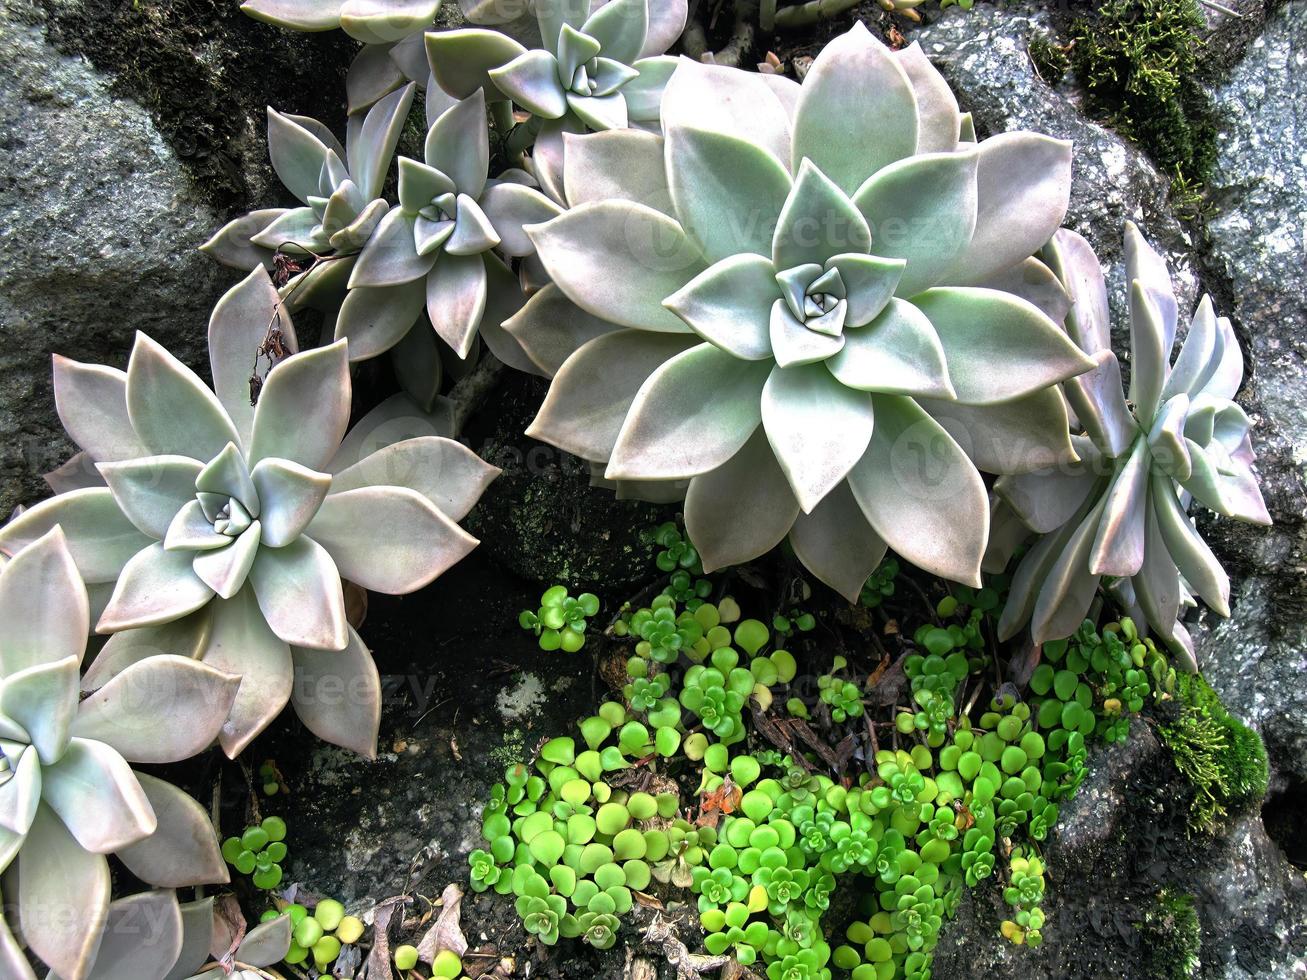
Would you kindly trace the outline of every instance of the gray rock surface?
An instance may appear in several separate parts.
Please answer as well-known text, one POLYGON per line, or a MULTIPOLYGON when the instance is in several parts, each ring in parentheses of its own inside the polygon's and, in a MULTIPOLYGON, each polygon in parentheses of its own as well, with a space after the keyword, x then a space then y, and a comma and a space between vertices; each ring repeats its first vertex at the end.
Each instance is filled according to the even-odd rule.
POLYGON ((32 5, 18 0, 0 0, 0 221, 0 429, 6 433, 0 463, 0 514, 46 493, 41 477, 71 453, 53 409, 49 361, 51 352, 124 366, 135 330, 144 330, 194 366, 203 362, 204 328, 210 309, 229 277, 193 249, 206 239, 219 219, 190 185, 147 112, 135 103, 113 96, 109 80, 82 59, 61 55, 45 43, 42 27, 30 20, 32 5))
POLYGON ((1198 295, 1192 239, 1167 207, 1169 182, 1136 146, 1082 114, 1075 90, 1069 81, 1053 89, 1038 75, 1027 51, 1030 37, 1051 30, 1047 5, 1020 0, 1000 5, 977 4, 970 12, 952 6, 922 29, 911 33, 957 93, 962 109, 971 111, 980 137, 1018 129, 1032 130, 1074 142, 1073 185, 1067 225, 1090 240, 1105 266, 1110 266, 1109 289, 1117 324, 1123 322, 1125 288, 1121 241, 1125 220, 1134 220, 1169 261, 1183 307, 1191 305, 1198 295))
POLYGON ((1216 211, 1209 223, 1208 264, 1245 348, 1249 369, 1241 399, 1258 424, 1254 435, 1263 487, 1275 526, 1267 530, 1221 521, 1206 529, 1224 561, 1240 578, 1231 621, 1219 623, 1201 645, 1201 662, 1211 682, 1234 711, 1250 719, 1267 741, 1277 791, 1300 791, 1307 786, 1307 519, 1307 406, 1307 281, 1303 276, 1307 243, 1307 109, 1307 5, 1295 1, 1278 9, 1214 97, 1222 114, 1220 156, 1210 186, 1216 211))
POLYGON ((999 940, 985 942, 980 938, 996 934, 1006 910, 997 885, 989 883, 966 896, 957 920, 943 931, 932 975, 943 980, 983 977, 998 980, 1035 977, 1080 978, 1119 977, 1138 980, 1184 976, 1138 927, 1163 893, 1191 897, 1201 931, 1198 976, 1240 979, 1302 977, 1307 949, 1307 880, 1285 862, 1278 846, 1268 838, 1258 814, 1239 816, 1217 835, 1191 834, 1186 817, 1192 792, 1171 763, 1170 754, 1149 725, 1136 720, 1129 739, 1120 746, 1099 746, 1090 755, 1090 771, 1077 796, 1067 805, 1042 851, 1047 866, 1044 941, 1039 948, 1017 947, 999 940))

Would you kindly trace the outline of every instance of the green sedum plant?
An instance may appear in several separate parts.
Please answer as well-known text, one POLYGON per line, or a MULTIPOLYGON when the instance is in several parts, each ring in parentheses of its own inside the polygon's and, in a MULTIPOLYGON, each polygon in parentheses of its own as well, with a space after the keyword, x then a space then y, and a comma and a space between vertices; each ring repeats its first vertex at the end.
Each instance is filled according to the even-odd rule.
POLYGON ((976 585, 988 530, 988 503, 976 463, 995 472, 1021 471, 1072 456, 1058 383, 1093 366, 1037 303, 1062 318, 1067 301, 1062 286, 1030 256, 1051 237, 1066 210, 1070 146, 1032 133, 1007 133, 978 145, 963 141, 963 120, 953 95, 918 47, 891 53, 859 24, 821 52, 803 83, 682 60, 662 97, 662 138, 625 129, 569 138, 564 182, 569 211, 527 230, 552 281, 506 325, 553 384, 529 434, 605 466, 604 477, 626 495, 684 494, 687 531, 708 570, 753 559, 787 537, 812 574, 854 599, 887 547, 931 572, 976 585), (933 459, 929 483, 908 459, 933 459))
POLYGON ((211 322, 209 351, 215 391, 149 337, 139 333, 126 372, 55 357, 56 402, 65 428, 83 450, 65 469, 67 490, 27 510, 0 531, 0 549, 10 554, 61 524, 78 569, 103 604, 95 629, 112 636, 82 684, 102 687, 136 663, 162 653, 194 658, 244 678, 219 739, 233 757, 291 701, 307 727, 326 740, 373 755, 380 711, 380 681, 366 645, 346 620, 342 582, 396 595, 420 589, 464 556, 478 543, 457 525, 498 471, 418 417, 407 420, 426 432, 415 438, 396 440, 406 427, 387 402, 348 432, 351 390, 346 341, 298 354, 294 329, 265 273, 258 269, 220 301, 211 322), (338 683, 351 694, 345 699, 330 693, 338 683), (277 331, 277 349, 266 346, 272 329, 277 331), (272 365, 263 376, 261 351, 272 365))
POLYGON ((288 848, 285 842, 287 831, 285 822, 281 817, 271 816, 257 824, 246 828, 240 836, 226 839, 222 845, 222 854, 225 861, 243 875, 249 875, 255 887, 264 890, 273 890, 281 883, 283 876, 282 862, 287 858, 288 848))
POLYGON ((560 649, 570 653, 578 652, 584 646, 587 620, 597 614, 599 609, 599 600, 593 593, 584 593, 575 597, 569 596, 566 586, 556 585, 547 590, 541 597, 540 607, 535 614, 525 609, 519 616, 519 625, 524 629, 534 632, 542 650, 551 651, 560 649))
POLYGON ((1064 383, 1063 389, 1085 432, 1074 439, 1080 461, 1057 469, 1001 477, 995 487, 1001 499, 1031 529, 1043 535, 1018 563, 999 627, 1002 638, 1014 637, 1028 621, 1036 643, 1069 635, 1082 623, 1101 579, 1107 577, 1126 606, 1194 670, 1193 644, 1177 615, 1192 591, 1221 615, 1229 615, 1229 578, 1186 514, 1193 500, 1224 516, 1265 524, 1270 520, 1252 467, 1251 420, 1233 400, 1243 376, 1243 357, 1229 321, 1216 316, 1209 296, 1201 301, 1178 354, 1171 359, 1177 328, 1177 304, 1165 264, 1132 223, 1125 228, 1131 347, 1129 391, 1122 392, 1120 365, 1111 349, 1106 287, 1099 263, 1086 242, 1072 231, 1060 231, 1043 255, 1075 300, 1065 324, 1068 334, 1096 363, 1095 371, 1064 383))
POLYGON ((1091 741, 1121 741, 1148 701, 1173 697, 1178 679, 1157 648, 1128 617, 1098 629, 1088 620, 1068 639, 1047 642, 1022 700, 1015 684, 994 680, 993 628, 1007 583, 998 577, 982 589, 959 587, 925 608, 929 619, 914 630, 901 667, 914 706, 893 713, 841 678, 851 670, 842 655, 815 686, 831 717, 816 712, 808 730, 855 746, 844 770, 823 752, 761 750, 748 741, 751 717, 774 740, 781 705, 808 707, 799 694, 796 659, 786 651, 766 652, 774 636, 763 622, 745 618, 726 629, 720 604, 703 603, 691 613, 665 594, 654 601, 672 621, 693 622, 694 637, 661 658, 635 628, 652 610, 626 608, 610 638, 636 646, 627 666, 626 705, 608 701, 579 725, 582 741, 567 736, 544 743, 534 764, 512 767, 492 793, 482 818, 487 847, 469 855, 472 889, 513 893, 528 932, 550 945, 578 935, 600 947, 610 943, 626 907, 623 892, 656 883, 665 902, 689 890, 709 955, 729 955, 767 980, 826 980, 841 970, 860 980, 927 979, 940 928, 957 910, 963 891, 997 875, 1008 912, 995 931, 1017 945, 1039 945, 1045 920, 1043 842, 1086 775, 1091 741), (838 941, 826 920, 836 888, 854 878, 861 901, 838 941), (695 789, 699 812, 679 810, 683 795, 631 792, 618 786, 670 782, 695 789))
POLYGON ((240 679, 194 660, 164 655, 127 666, 118 676, 83 693, 78 682, 91 620, 88 596, 61 529, 56 527, 17 551, 0 572, 0 613, 7 631, 0 643, 0 870, 6 870, 6 910, 0 914, 0 973, 15 980, 35 980, 23 946, 66 980, 91 978, 97 960, 124 946, 113 925, 134 912, 157 910, 161 933, 157 948, 141 952, 142 975, 165 973, 176 957, 182 929, 173 888, 229 880, 204 808, 168 782, 130 768, 133 763, 172 763, 192 756, 212 745, 232 705, 240 679), (137 878, 161 890, 111 903, 110 853, 137 878))

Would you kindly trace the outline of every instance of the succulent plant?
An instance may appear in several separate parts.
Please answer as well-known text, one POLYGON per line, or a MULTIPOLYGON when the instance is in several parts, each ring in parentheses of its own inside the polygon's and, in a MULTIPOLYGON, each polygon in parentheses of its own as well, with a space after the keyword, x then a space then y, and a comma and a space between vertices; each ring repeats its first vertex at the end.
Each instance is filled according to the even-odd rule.
POLYGON ((288 191, 303 204, 299 208, 258 210, 229 222, 200 248, 221 263, 246 271, 261 266, 275 271, 277 256, 307 265, 304 269, 288 264, 281 275, 283 296, 291 310, 306 306, 333 308, 339 303, 355 259, 390 209, 380 195, 414 97, 414 88, 411 84, 384 97, 350 126, 344 147, 325 125, 311 118, 284 114, 268 108, 268 149, 273 168, 288 191))
POLYGON ((562 200, 564 134, 637 126, 657 129, 662 91, 677 64, 675 59, 663 55, 682 33, 688 14, 687 0, 561 0, 534 4, 542 47, 528 49, 504 34, 476 28, 427 34, 427 54, 436 82, 450 95, 461 100, 481 89, 489 102, 510 99, 532 116, 514 137, 519 146, 534 141, 533 164, 542 187, 557 200, 562 200))
MULTIPOLYGON (((411 82, 428 89, 429 94, 439 94, 439 88, 431 84, 422 35, 432 28, 442 0, 247 0, 240 6, 243 12, 261 21, 298 31, 317 32, 340 28, 363 44, 345 76, 350 114, 361 113, 387 95, 411 82)), ((484 17, 497 3, 460 0, 465 13, 473 17, 484 17)), ((478 23, 489 23, 493 21, 482 19, 478 23)))
POLYGON ((788 537, 809 571, 853 600, 888 546, 930 572, 976 585, 989 524, 986 490, 977 469, 1017 473, 1073 457, 1058 383, 1094 364, 1057 327, 1067 305, 1064 289, 1031 255, 1050 239, 1065 213, 1070 178, 1070 145, 1031 133, 1007 133, 977 145, 961 142, 962 120, 950 90, 917 47, 891 53, 859 24, 820 53, 803 83, 682 60, 663 95, 663 137, 624 129, 567 138, 565 189, 570 210, 528 231, 554 283, 535 294, 507 326, 553 384, 529 434, 607 467, 603 476, 627 494, 681 480, 688 533, 708 570, 752 559, 788 537))
POLYGON ((269 111, 269 152, 275 171, 304 207, 258 210, 230 222, 201 247, 218 261, 240 269, 269 268, 289 312, 308 306, 323 311, 335 325, 335 339, 348 339, 353 362, 390 352, 400 385, 428 412, 436 401, 444 373, 439 340, 466 359, 480 334, 500 359, 520 369, 535 369, 498 324, 515 314, 524 300, 516 279, 499 256, 523 257, 532 250, 521 224, 546 219, 559 211, 524 171, 510 170, 497 180, 488 180, 489 144, 483 95, 440 108, 426 140, 425 163, 401 157, 396 207, 380 196, 414 97, 413 84, 386 94, 351 124, 344 148, 319 121, 269 111))
POLYGON ((498 256, 523 257, 533 249, 521 226, 557 215, 559 207, 531 185, 530 176, 514 170, 495 182, 488 180, 489 140, 484 92, 478 90, 445 111, 432 123, 425 142, 424 162, 399 158, 399 205, 388 212, 358 258, 349 277, 349 293, 341 307, 336 326, 336 339, 349 338, 352 359, 373 357, 400 342, 425 311, 437 335, 464 359, 481 330, 492 350, 510 364, 525 359, 503 349, 516 344, 499 326, 522 302, 515 278, 498 256))
POLYGON ((102 479, 36 504, 0 530, 0 550, 10 554, 61 524, 80 572, 87 582, 114 586, 95 628, 112 636, 84 683, 102 685, 137 662, 161 652, 197 658, 244 678, 219 741, 233 757, 291 701, 307 728, 326 739, 368 755, 374 752, 380 707, 380 683, 370 653, 346 619, 342 581, 397 595, 423 587, 464 556, 478 543, 457 525, 498 472, 413 412, 407 421, 386 402, 347 433, 351 390, 345 341, 299 353, 294 328, 265 272, 259 268, 218 303, 210 327, 209 354, 216 393, 154 341, 139 333, 127 371, 55 358, 56 401, 64 426, 83 451, 73 465, 102 479), (273 329, 277 338, 265 379, 260 367, 273 329), (422 434, 402 439, 413 426, 422 434))
MULTIPOLYGON (((1018 564, 999 626, 1003 638, 1014 636, 1029 621, 1035 642, 1068 636, 1082 624, 1101 578, 1114 578, 1127 606, 1193 666, 1192 641, 1177 619, 1182 599, 1192 591, 1220 615, 1229 615, 1229 578, 1186 514, 1192 500, 1224 516, 1266 525, 1270 520, 1252 467, 1251 420, 1233 400, 1243 376, 1243 358, 1229 320, 1216 315, 1210 297, 1202 298, 1174 362, 1170 359, 1177 328, 1177 303, 1165 263, 1130 222, 1125 233, 1131 347, 1129 392, 1122 392, 1120 364, 1111 349, 1107 291, 1099 263, 1083 237, 1061 230, 1043 255, 1075 300, 1066 322, 1067 333, 1096 364, 1095 370, 1062 386, 1084 432, 1074 438, 1081 461, 1048 471, 1001 477, 995 487, 1000 498, 1041 538, 1018 564)), ((993 565, 1003 564, 1003 555, 994 554, 993 565)))
MULTIPOLYGON (((65 980, 88 978, 98 951, 103 958, 106 929, 126 907, 157 903, 175 912, 176 900, 166 891, 110 903, 111 877, 106 855, 115 854, 137 879, 163 889, 229 880, 204 808, 171 784, 131 769, 131 763, 171 763, 193 756, 213 744, 236 697, 239 678, 197 661, 161 655, 128 667, 84 698, 78 684, 90 626, 89 599, 62 530, 55 526, 15 553, 0 573, 0 613, 9 632, 0 643, 0 870, 5 870, 12 921, 27 948, 65 980)), ((0 912, 0 973, 15 980, 35 977, 0 912)), ((149 962, 150 949, 139 952, 149 962)))

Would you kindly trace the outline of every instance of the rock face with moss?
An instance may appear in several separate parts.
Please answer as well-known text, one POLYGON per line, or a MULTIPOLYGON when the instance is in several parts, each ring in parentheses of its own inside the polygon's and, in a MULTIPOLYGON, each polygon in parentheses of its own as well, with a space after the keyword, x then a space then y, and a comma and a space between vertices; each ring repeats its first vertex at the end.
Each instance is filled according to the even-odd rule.
MULTIPOLYGON (((970 11, 951 8, 913 35, 957 93, 964 108, 973 112, 978 132, 989 134, 1024 128, 1071 140, 1075 146, 1072 193, 1065 224, 1092 241, 1101 261, 1112 265, 1108 294, 1113 303, 1123 303, 1126 291, 1119 242, 1122 223, 1130 219, 1147 228, 1150 240, 1171 268, 1181 308, 1192 309, 1198 292, 1190 238, 1167 206, 1170 182, 1137 144, 1087 117, 1079 104, 1080 96, 1070 77, 1053 86, 1041 77, 1029 52, 1032 38, 1057 38, 1060 27, 1044 4, 1027 0, 999 5, 978 4, 970 11)), ((1124 309, 1113 308, 1113 322, 1124 323, 1124 309)))

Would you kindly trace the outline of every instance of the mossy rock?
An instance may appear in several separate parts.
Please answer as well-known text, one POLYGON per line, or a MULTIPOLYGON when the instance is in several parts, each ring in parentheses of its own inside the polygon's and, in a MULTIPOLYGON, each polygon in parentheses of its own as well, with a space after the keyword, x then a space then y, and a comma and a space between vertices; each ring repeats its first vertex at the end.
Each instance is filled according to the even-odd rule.
POLYGON ((1086 93, 1090 111, 1143 146, 1162 171, 1185 182, 1201 181, 1211 168, 1216 158, 1216 128, 1213 110, 1199 77, 1199 55, 1205 21, 1196 0, 1109 0, 1092 13, 1072 20, 1068 33, 1069 62, 1086 93))
POLYGON ((1193 787, 1192 824, 1196 830, 1210 831, 1226 817, 1258 806, 1265 796, 1268 782, 1268 762, 1265 748, 1259 735, 1229 713, 1214 691, 1200 675, 1182 675, 1177 678, 1176 699, 1179 709, 1174 721, 1159 726, 1159 731, 1178 768, 1193 787))

